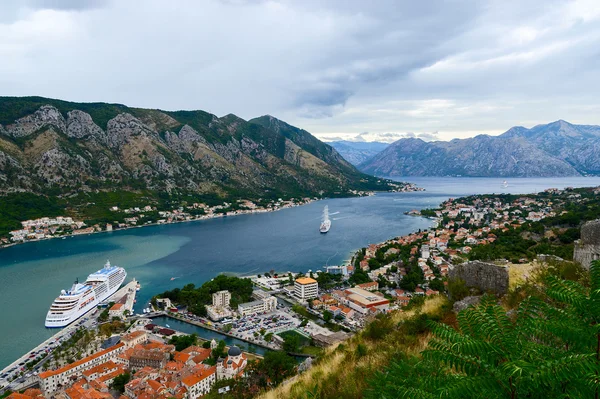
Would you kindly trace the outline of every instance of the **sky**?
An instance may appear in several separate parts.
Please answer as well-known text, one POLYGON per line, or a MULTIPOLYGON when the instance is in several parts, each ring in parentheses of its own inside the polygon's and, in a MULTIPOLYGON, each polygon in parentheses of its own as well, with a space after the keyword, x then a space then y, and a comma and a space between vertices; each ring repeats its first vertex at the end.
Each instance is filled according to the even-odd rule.
POLYGON ((0 2, 0 95, 15 96, 35 95, 81 102, 107 102, 168 110, 201 109, 220 116, 232 113, 246 119, 268 114, 307 130, 325 141, 340 139, 390 142, 403 137, 420 137, 426 140, 447 140, 485 134, 499 134, 516 125, 528 127, 561 119, 580 124, 600 124, 600 0, 560 1, 551 0, 503 1, 298 0, 292 1, 226 0, 131 1, 125 0, 24 0, 0 2))

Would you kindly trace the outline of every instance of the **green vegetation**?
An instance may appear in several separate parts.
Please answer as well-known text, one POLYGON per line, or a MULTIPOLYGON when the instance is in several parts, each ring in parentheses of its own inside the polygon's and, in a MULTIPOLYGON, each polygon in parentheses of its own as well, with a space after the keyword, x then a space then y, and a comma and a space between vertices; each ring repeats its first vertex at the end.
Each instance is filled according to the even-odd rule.
POLYGON ((364 283, 371 281, 366 271, 363 271, 359 266, 357 269, 356 267, 354 272, 350 277, 348 282, 352 285, 356 285, 364 283))
POLYGON ((125 386, 130 380, 131 376, 129 373, 125 373, 115 377, 111 385, 111 388, 119 392, 119 393, 123 393, 125 390, 125 386))
POLYGON ((260 392, 268 388, 272 388, 280 384, 284 380, 293 376, 297 368, 296 360, 292 357, 281 351, 270 351, 265 354, 264 359, 260 361, 250 360, 246 369, 248 371, 243 377, 234 379, 217 381, 207 395, 203 396, 204 399, 218 399, 222 398, 245 399, 249 399, 253 398, 260 392), (227 395, 223 396, 218 393, 218 389, 229 385, 230 391, 227 395))
POLYGON ((224 340, 220 340, 216 348, 212 350, 211 355, 211 357, 215 360, 219 358, 224 358, 226 355, 225 347, 226 349, 226 344, 224 340))
POLYGON ((342 274, 333 274, 322 272, 324 273, 319 273, 316 279, 318 283, 320 289, 326 290, 338 286, 342 283, 342 274))
POLYGON ((175 349, 178 351, 182 351, 187 348, 191 346, 196 345, 197 341, 197 334, 193 334, 189 335, 174 336, 169 340, 169 344, 175 345, 175 349))
POLYGON ((337 398, 356 399, 365 397, 366 390, 370 388, 368 376, 372 376, 387 366, 403 352, 418 353, 422 347, 423 340, 428 330, 428 324, 431 320, 444 321, 450 307, 442 296, 429 298, 420 308, 404 312, 398 312, 377 318, 375 326, 367 329, 339 345, 325 349, 323 354, 314 361, 312 368, 301 374, 293 380, 259 396, 260 399, 274 399, 285 398, 296 399, 319 398, 337 398), (377 332, 380 328, 384 329, 383 333, 377 332))
POLYGON ((32 194, 30 193, 12 193, 5 196, 0 197, 0 237, 7 235, 9 231, 20 229, 22 228, 20 221, 35 219, 46 216, 51 217, 63 215, 63 206, 60 200, 32 194))
POLYGON ((114 305, 114 302, 110 302, 106 308, 104 308, 98 317, 98 321, 102 323, 108 321, 109 316, 109 312, 110 308, 114 305))
POLYGON ((122 321, 113 321, 99 325, 99 333, 102 335, 109 337, 115 333, 125 331, 127 327, 122 321))
POLYGON ((167 298, 176 303, 182 305, 187 306, 189 311, 197 315, 206 316, 206 310, 205 306, 212 303, 212 294, 218 291, 227 290, 231 293, 231 299, 230 306, 236 309, 238 304, 250 301, 252 297, 253 286, 250 279, 243 279, 236 277, 223 275, 219 275, 213 279, 204 283, 201 287, 196 288, 194 284, 187 284, 181 289, 177 288, 163 293, 156 296, 162 298, 167 298))
POLYGON ((285 352, 291 353, 295 353, 299 352, 301 346, 303 346, 309 343, 308 339, 307 339, 301 335, 294 331, 286 331, 278 334, 280 336, 284 339, 283 348, 285 352))
POLYGON ((294 373, 296 368, 296 362, 294 358, 281 351, 268 351, 265 355, 263 360, 257 363, 253 370, 256 375, 252 377, 258 381, 258 385, 262 387, 271 386, 275 386, 279 384, 294 373))

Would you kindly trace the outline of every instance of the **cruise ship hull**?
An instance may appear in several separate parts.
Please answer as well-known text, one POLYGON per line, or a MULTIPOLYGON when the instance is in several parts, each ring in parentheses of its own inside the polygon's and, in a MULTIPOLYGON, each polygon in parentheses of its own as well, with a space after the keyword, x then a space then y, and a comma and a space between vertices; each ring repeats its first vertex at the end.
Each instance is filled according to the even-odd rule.
POLYGON ((75 284, 69 292, 63 291, 59 297, 55 300, 47 314, 45 322, 45 327, 50 328, 59 328, 67 326, 95 308, 105 300, 115 293, 126 279, 127 274, 124 269, 114 267, 103 273, 106 268, 96 273, 89 276, 85 284, 75 284), (105 278, 105 281, 96 281, 98 277, 105 278))

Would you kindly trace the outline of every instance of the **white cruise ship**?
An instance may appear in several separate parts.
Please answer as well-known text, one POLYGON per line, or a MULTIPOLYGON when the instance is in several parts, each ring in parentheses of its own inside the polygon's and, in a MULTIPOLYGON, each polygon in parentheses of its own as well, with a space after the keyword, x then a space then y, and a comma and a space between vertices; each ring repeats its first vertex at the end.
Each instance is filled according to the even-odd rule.
POLYGON ((124 281, 127 275, 126 271, 122 267, 112 266, 108 260, 104 267, 96 272, 89 275, 85 283, 81 284, 76 281, 69 291, 62 290, 60 296, 55 299, 50 308, 47 314, 45 322, 45 327, 62 327, 66 326, 94 308, 111 295, 116 292, 124 281))

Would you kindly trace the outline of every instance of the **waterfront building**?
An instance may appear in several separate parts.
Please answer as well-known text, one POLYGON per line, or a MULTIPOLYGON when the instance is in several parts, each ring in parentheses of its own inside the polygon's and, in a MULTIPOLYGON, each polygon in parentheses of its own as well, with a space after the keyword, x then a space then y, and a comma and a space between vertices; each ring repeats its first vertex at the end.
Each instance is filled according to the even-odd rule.
POLYGON ((55 392, 65 387, 75 379, 81 377, 82 373, 87 370, 109 360, 114 360, 118 355, 124 351, 125 346, 122 342, 116 345, 89 356, 56 370, 47 371, 40 373, 38 377, 41 389, 46 396, 50 396, 55 392))
POLYGON ((294 286, 294 295, 302 301, 318 297, 318 285, 317 281, 311 278, 305 277, 296 279, 294 286))
POLYGON ((212 294, 212 305, 216 307, 228 307, 230 303, 231 298, 231 294, 230 292, 226 290, 222 290, 212 294))
POLYGON ((121 303, 116 303, 109 309, 108 313, 110 320, 114 317, 123 318, 124 314, 125 309, 126 310, 125 306, 121 303))
POLYGON ((343 276, 348 276, 349 272, 348 269, 346 265, 341 265, 343 266, 327 266, 326 268, 326 272, 330 274, 340 274, 343 276))
POLYGON ((208 316, 211 320, 216 321, 220 320, 227 317, 231 317, 233 313, 229 307, 231 298, 231 294, 228 290, 223 290, 212 294, 212 305, 206 306, 208 316))
POLYGON ((277 305, 277 300, 274 296, 269 296, 262 299, 238 305, 238 315, 243 316, 260 313, 266 313, 271 312, 275 310, 277 305))

